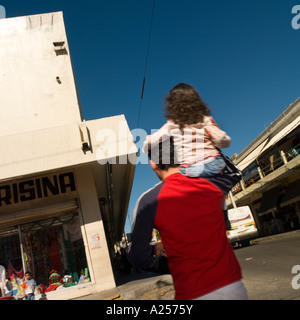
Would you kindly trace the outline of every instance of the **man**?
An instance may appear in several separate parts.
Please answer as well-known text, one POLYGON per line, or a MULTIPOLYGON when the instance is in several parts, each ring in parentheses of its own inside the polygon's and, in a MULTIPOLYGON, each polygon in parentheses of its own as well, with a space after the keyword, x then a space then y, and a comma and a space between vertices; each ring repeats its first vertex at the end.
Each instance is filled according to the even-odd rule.
POLYGON ((222 205, 224 194, 229 192, 224 186, 224 176, 222 183, 218 185, 218 177, 214 176, 210 180, 199 178, 189 178, 180 174, 179 169, 173 156, 172 143, 170 164, 163 164, 161 160, 163 158, 160 144, 159 159, 156 163, 150 159, 150 165, 161 181, 151 189, 144 193, 139 199, 135 208, 132 235, 132 243, 129 254, 129 259, 136 269, 146 268, 152 263, 154 248, 150 245, 153 227, 159 231, 163 246, 159 245, 156 249, 157 255, 166 253, 175 290, 175 299, 183 300, 192 299, 230 299, 235 300, 248 298, 246 291, 241 281, 242 276, 240 267, 231 245, 227 238, 222 205))

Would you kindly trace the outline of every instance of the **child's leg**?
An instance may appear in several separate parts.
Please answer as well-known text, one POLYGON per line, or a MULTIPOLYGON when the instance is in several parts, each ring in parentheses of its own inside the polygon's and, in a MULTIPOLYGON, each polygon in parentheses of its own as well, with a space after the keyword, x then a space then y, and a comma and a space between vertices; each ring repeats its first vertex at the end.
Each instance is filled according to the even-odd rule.
POLYGON ((218 156, 213 160, 207 163, 201 162, 199 162, 188 167, 180 167, 180 173, 186 176, 191 177, 199 177, 203 178, 213 176, 220 173, 225 166, 226 165, 222 157, 218 156))
POLYGON ((204 164, 197 163, 197 164, 192 165, 188 167, 180 167, 180 173, 185 176, 190 177, 198 178, 202 173, 204 168, 204 164))
POLYGON ((221 156, 218 156, 212 161, 204 164, 204 168, 202 173, 201 173, 199 177, 203 177, 201 178, 213 176, 220 173, 224 168, 226 166, 225 162, 221 156))

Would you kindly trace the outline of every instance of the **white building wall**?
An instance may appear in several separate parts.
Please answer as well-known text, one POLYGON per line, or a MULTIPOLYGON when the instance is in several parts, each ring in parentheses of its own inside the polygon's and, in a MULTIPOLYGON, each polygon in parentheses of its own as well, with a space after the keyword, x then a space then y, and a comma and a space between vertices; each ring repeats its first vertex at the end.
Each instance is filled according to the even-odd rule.
MULTIPOLYGON (((62 12, 52 13, 0 20, 0 172, 0 184, 10 184, 26 177, 34 179, 41 174, 52 174, 68 169, 74 171, 78 188, 77 196, 80 202, 81 226, 89 265, 91 273, 92 282, 83 287, 68 290, 69 294, 63 293, 49 294, 49 299, 66 299, 96 291, 113 288, 115 284, 99 204, 99 197, 106 195, 107 188, 104 167, 96 161, 103 159, 120 157, 124 158, 128 156, 132 161, 131 166, 118 165, 114 171, 119 175, 114 179, 123 179, 129 169, 128 186, 121 189, 116 188, 113 197, 115 208, 122 208, 128 204, 137 150, 124 115, 87 121, 83 120, 68 47, 62 12), (94 248, 94 237, 98 232, 100 237, 100 248, 94 248), (82 147, 87 143, 88 149, 82 147)), ((115 210, 114 215, 125 215, 124 208, 122 212, 115 210)), ((2 208, 2 213, 7 215, 12 212, 2 208)), ((19 209, 29 209, 22 202, 19 209)), ((15 216, 17 224, 21 212, 15 216)))
POLYGON ((83 139, 81 133, 80 126, 83 122, 70 56, 62 12, 5 19, 0 20, 0 48, 6 48, 0 50, 0 108, 1 112, 0 121, 0 180, 72 166, 84 163, 90 163, 99 160, 99 155, 105 157, 106 150, 110 150, 108 156, 117 156, 129 153, 135 155, 137 151, 126 121, 123 115, 84 122, 90 150, 84 153, 82 149, 83 139), (101 131, 112 133, 112 137, 104 138, 97 134, 101 131), (105 152, 96 154, 100 147, 104 147, 105 152), (112 148, 107 147, 107 143, 113 143, 112 148), (56 47, 57 43, 64 45, 56 47))
POLYGON ((70 124, 53 128, 48 128, 1 137, 0 142, 0 180, 52 170, 59 168, 70 167, 85 163, 96 163, 97 160, 114 157, 130 154, 130 158, 134 163, 136 156, 137 150, 131 133, 128 127, 125 117, 122 115, 111 117, 83 122, 89 133, 88 140, 91 150, 84 152, 82 149, 82 138, 80 132, 79 124, 70 124))
POLYGON ((1 110, 0 125, 0 137, 15 134, 80 122, 82 118, 74 78, 67 39, 64 25, 62 11, 53 13, 5 19, 0 19, 0 106, 1 110), (65 50, 55 51, 58 47, 53 44, 58 42, 64 42, 65 50))

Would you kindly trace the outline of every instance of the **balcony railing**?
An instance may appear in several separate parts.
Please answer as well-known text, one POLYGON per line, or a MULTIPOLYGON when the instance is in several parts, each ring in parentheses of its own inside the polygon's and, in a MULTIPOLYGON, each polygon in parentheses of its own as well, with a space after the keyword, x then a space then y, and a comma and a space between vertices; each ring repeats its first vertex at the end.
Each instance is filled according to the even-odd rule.
POLYGON ((283 160, 282 156, 279 156, 278 158, 273 161, 273 162, 266 166, 260 169, 265 177, 267 175, 274 171, 280 167, 284 164, 284 160, 283 160))
POLYGON ((235 186, 232 190, 232 194, 234 195, 249 187, 250 186, 276 170, 282 166, 286 163, 299 156, 300 154, 300 143, 285 153, 281 151, 276 159, 266 166, 262 167, 263 168, 258 167, 258 173, 250 178, 249 180, 245 181, 243 180, 235 186))
POLYGON ((300 142, 298 145, 290 150, 286 153, 286 157, 287 161, 289 161, 293 159, 298 156, 299 156, 300 152, 300 142))

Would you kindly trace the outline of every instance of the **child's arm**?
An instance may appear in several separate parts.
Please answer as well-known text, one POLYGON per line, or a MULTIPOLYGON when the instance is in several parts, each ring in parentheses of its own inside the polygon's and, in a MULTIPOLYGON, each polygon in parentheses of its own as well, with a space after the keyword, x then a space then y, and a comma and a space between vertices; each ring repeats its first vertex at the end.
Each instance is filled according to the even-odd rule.
POLYGON ((229 147, 231 140, 231 139, 225 132, 221 130, 215 121, 212 117, 207 117, 206 120, 205 130, 208 135, 209 135, 210 139, 217 148, 225 148, 229 147))
POLYGON ((147 154, 150 147, 158 145, 159 143, 169 138, 170 136, 168 123, 166 123, 156 132, 154 134, 150 135, 147 136, 145 141, 143 145, 143 152, 147 154))

